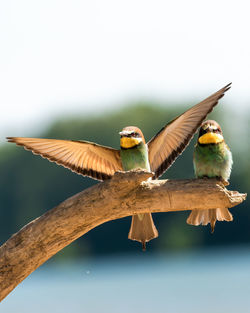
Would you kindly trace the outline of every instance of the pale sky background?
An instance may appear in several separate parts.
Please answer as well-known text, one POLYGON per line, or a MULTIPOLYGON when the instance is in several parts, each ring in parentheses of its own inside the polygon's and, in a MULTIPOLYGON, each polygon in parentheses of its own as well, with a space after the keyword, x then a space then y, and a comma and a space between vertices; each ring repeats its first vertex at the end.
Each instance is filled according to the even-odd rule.
POLYGON ((191 106, 232 81, 233 86, 224 99, 223 106, 227 103, 235 112, 249 110, 250 98, 250 12, 250 1, 201 1, 191 0, 187 1, 133 0, 120 1, 116 0, 69 0, 44 0, 40 1, 28 0, 9 0, 0 2, 0 137, 1 141, 7 136, 25 136, 40 132, 41 125, 48 124, 58 116, 80 112, 87 116, 95 111, 103 112, 113 106, 118 107, 134 100, 145 99, 164 101, 169 100, 186 102, 189 98, 191 106))

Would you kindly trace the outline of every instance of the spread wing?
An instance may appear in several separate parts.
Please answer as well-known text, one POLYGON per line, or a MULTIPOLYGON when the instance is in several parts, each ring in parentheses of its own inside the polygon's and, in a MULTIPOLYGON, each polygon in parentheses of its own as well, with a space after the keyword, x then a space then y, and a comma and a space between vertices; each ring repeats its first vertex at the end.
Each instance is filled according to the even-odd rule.
POLYGON ((160 130, 160 132, 148 142, 150 167, 155 174, 154 178, 161 176, 172 164, 174 162, 178 155, 182 153, 209 112, 211 112, 213 108, 218 102, 218 101, 230 87, 231 83, 191 108, 184 113, 173 120, 160 130))
POLYGON ((110 178, 117 171, 122 169, 122 167, 119 150, 117 150, 85 141, 77 141, 63 140, 47 139, 12 137, 7 137, 8 141, 24 147, 27 150, 31 150, 34 154, 38 154, 49 160, 72 170, 73 172, 99 180, 104 180, 110 178))

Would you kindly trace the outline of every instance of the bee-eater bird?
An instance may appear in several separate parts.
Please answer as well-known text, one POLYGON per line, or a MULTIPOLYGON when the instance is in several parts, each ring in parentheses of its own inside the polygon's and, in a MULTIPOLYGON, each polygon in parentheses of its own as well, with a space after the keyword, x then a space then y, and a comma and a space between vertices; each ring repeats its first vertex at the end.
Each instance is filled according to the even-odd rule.
MULTIPOLYGON (((14 142, 18 145, 24 146, 25 149, 31 150, 34 154, 38 154, 47 159, 84 176, 88 176, 98 180, 105 180, 111 178, 116 171, 129 170, 139 168, 153 171, 155 179, 162 175, 171 165, 174 162, 178 155, 182 153, 203 121, 219 100, 230 87, 231 84, 229 84, 201 102, 191 108, 184 113, 173 120, 164 127, 146 144, 144 137, 140 129, 133 127, 125 127, 120 133, 120 150, 115 149, 99 145, 95 143, 84 141, 62 140, 29 138, 11 137, 7 138, 9 142, 14 142)), ((128 238, 134 240, 141 242, 144 250, 147 242, 159 236, 150 213, 133 216, 128 238)))
MULTIPOLYGON (((232 154, 226 143, 225 143, 220 125, 215 120, 208 120, 203 123, 200 128, 197 144, 195 145, 193 161, 195 174, 196 178, 217 178, 226 181, 229 179, 231 172, 233 162, 232 158, 232 154)), ((227 208, 222 209, 199 210, 192 210, 187 220, 187 223, 193 225, 206 225, 210 223, 212 233, 213 233, 216 221, 232 221, 233 219, 232 215, 227 208)))

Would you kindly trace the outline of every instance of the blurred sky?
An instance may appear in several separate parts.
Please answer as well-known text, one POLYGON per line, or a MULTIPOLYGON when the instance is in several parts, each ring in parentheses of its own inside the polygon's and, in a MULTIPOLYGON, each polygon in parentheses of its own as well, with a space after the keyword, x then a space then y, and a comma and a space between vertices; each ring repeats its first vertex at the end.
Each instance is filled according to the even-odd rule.
POLYGON ((58 116, 70 113, 75 115, 80 111, 87 114, 96 110, 101 112, 113 106, 119 107, 129 101, 141 99, 183 101, 190 99, 191 105, 232 81, 233 87, 226 97, 226 102, 231 104, 231 108, 247 110, 250 100, 249 80, 250 56, 250 42, 249 37, 250 21, 249 17, 250 7, 249 1, 205 1, 188 0, 166 1, 128 0, 124 1, 110 0, 77 1, 53 0, 34 1, 30 0, 9 0, 0 2, 0 104, 1 108, 0 123, 0 140, 7 136, 23 136, 40 130, 41 125, 46 125, 58 116))

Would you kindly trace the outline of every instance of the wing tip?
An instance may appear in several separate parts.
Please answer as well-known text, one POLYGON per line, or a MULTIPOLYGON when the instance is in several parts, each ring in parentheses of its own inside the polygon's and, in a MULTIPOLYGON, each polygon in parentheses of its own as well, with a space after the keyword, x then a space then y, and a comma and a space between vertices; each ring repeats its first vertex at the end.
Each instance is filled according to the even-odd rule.
POLYGON ((217 92, 215 95, 219 93, 219 94, 213 104, 211 108, 208 112, 207 115, 209 114, 218 103, 219 100, 223 97, 224 97, 226 91, 227 92, 232 86, 232 82, 229 83, 217 92))
POLYGON ((224 93, 229 90, 232 86, 232 82, 229 83, 225 86, 222 88, 223 92, 224 93))
POLYGON ((229 89, 232 87, 232 82, 231 82, 227 84, 224 88, 228 90, 229 89))
POLYGON ((6 137, 7 142, 15 142, 15 137, 6 137))

